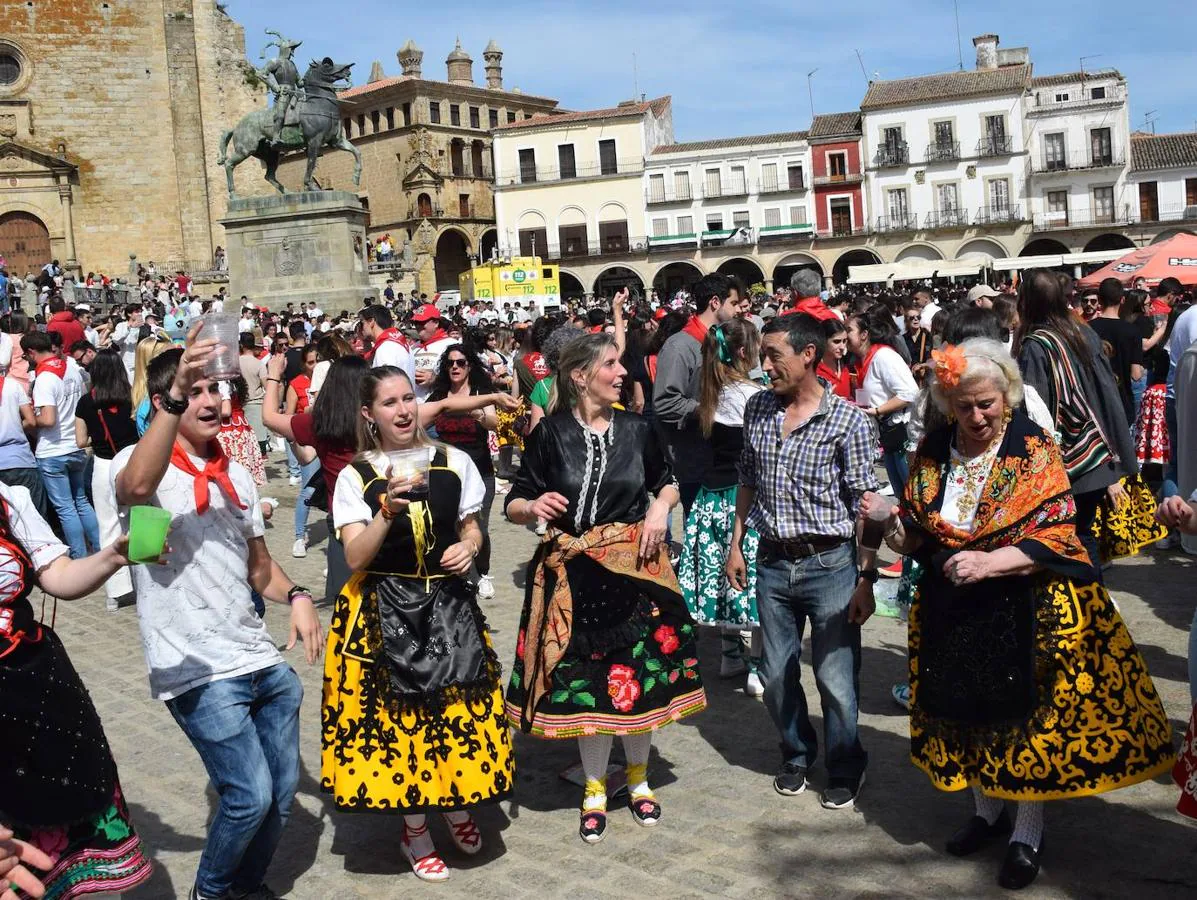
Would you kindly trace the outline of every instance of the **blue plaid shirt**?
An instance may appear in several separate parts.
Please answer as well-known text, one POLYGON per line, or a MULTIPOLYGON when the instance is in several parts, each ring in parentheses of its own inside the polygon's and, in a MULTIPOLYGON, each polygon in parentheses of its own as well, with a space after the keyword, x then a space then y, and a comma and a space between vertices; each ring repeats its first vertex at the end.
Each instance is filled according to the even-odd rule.
POLYGON ((855 518, 862 493, 879 487, 873 470, 877 443, 865 413, 825 388, 818 410, 782 440, 786 401, 770 390, 759 392, 748 401, 745 413, 743 449, 739 465, 739 483, 756 491, 746 524, 766 539, 793 540, 815 537, 852 537, 855 533, 855 518))

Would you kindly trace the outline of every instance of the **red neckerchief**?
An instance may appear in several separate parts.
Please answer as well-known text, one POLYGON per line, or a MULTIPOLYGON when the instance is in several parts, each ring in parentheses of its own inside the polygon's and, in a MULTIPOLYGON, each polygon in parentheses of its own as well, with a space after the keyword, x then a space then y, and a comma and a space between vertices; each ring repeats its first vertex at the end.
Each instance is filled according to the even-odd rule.
POLYGON ((173 445, 170 463, 195 479, 194 486, 196 509, 200 515, 209 509, 209 482, 214 480, 230 500, 242 509, 249 508, 239 498, 229 475, 229 461, 219 443, 213 441, 209 446, 209 457, 202 472, 196 468, 189 456, 177 442, 173 445))
POLYGON ((887 345, 877 344, 871 347, 862 362, 858 370, 858 384, 863 386, 870 367, 874 358, 881 349, 887 345))
POLYGON ((820 321, 825 321, 838 318, 835 312, 830 309, 819 297, 810 297, 802 299, 788 309, 781 313, 781 315, 800 314, 806 314, 820 321))
POLYGON ((35 366, 35 377, 45 372, 49 372, 64 380, 67 369, 67 365, 65 359, 57 356, 49 356, 35 366))
POLYGON ((442 328, 438 328, 430 338, 426 341, 421 341, 420 344, 421 349, 427 349, 430 344, 448 337, 447 332, 442 328))
POLYGON ((700 345, 704 342, 708 332, 707 326, 700 320, 698 316, 692 316, 682 331, 695 339, 700 345))
POLYGON ((845 399, 851 399, 851 383, 849 367, 842 363, 838 374, 824 362, 820 361, 817 367, 816 374, 830 384, 834 393, 845 399))
POLYGON ((366 356, 367 361, 372 361, 375 354, 381 345, 387 342, 397 343, 402 347, 407 349, 409 345, 405 337, 394 327, 390 327, 380 332, 372 347, 366 356))

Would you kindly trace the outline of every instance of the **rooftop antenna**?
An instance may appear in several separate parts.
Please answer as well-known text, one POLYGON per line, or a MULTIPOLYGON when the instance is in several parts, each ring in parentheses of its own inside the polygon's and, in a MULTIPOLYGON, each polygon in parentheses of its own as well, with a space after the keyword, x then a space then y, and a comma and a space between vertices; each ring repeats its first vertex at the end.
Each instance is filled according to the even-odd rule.
POLYGON ((634 90, 633 97, 639 97, 640 93, 638 87, 638 75, 637 56, 635 50, 632 54, 634 84, 634 90))
POLYGON ((1144 117, 1144 127, 1145 129, 1149 127, 1152 134, 1156 134, 1155 121, 1159 114, 1157 110, 1151 110, 1146 113, 1144 117))
POLYGON ((953 0, 958 51, 958 59, 959 69, 963 72, 963 56, 959 18, 958 0, 953 0))
POLYGON ((1088 60, 1104 56, 1104 54, 1094 54, 1083 56, 1079 58, 1081 76, 1083 81, 1086 75, 1085 68, 1085 61, 1088 60))
POLYGON ((855 53, 863 75, 866 81, 866 85, 870 83, 863 61, 861 53, 858 48, 857 50, 856 48, 855 53))
POLYGON ((808 94, 810 106, 812 125, 815 116, 813 99, 812 76, 819 70, 817 68, 807 72, 808 94))

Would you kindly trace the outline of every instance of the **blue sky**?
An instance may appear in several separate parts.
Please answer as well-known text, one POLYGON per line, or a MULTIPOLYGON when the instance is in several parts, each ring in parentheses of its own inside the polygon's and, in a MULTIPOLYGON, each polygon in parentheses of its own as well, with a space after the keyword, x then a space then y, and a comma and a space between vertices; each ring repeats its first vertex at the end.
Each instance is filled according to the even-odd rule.
MULTIPOLYGON (((901 2, 866 0, 811 3, 794 0, 656 0, 602 0, 598 3, 509 0, 502 4, 461 1, 443 6, 394 0, 227 0, 228 11, 245 27, 248 55, 255 63, 266 39, 262 30, 272 26, 305 43, 297 55, 332 55, 339 61, 355 61, 355 83, 366 81, 373 60, 381 61, 388 76, 400 74, 395 52, 411 37, 424 51, 424 77, 445 79, 444 59, 459 36, 474 60, 475 82, 484 83, 482 49, 494 37, 504 51, 504 86, 558 99, 564 108, 602 108, 632 97, 636 89, 650 97, 672 94, 676 140, 686 140, 803 129, 811 121, 806 72, 817 69, 812 81, 815 113, 856 109, 867 85, 855 52, 859 49, 868 77, 895 78, 952 70, 959 64, 952 0, 901 2)), ((1004 47, 1029 46, 1037 75, 1078 70, 1083 55, 1085 68, 1116 67, 1129 81, 1132 127, 1138 129, 1153 110, 1157 133, 1197 130, 1196 53, 1191 49, 1197 29, 1197 4, 1190 0, 1157 0, 1133 4, 1103 0, 1062 3, 959 0, 960 32, 965 68, 975 64, 972 35, 997 32, 1004 47)))

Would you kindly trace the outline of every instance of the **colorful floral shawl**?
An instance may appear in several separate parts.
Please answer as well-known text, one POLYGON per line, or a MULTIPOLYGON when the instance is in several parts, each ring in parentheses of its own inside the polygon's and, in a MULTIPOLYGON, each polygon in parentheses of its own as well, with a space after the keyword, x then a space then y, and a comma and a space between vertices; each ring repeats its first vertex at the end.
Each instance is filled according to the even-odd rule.
POLYGON ((915 526, 927 535, 934 546, 923 548, 919 553, 934 553, 937 549, 987 551, 1015 545, 1037 563, 1063 577, 1089 583, 1096 576, 1075 530, 1075 504, 1058 446, 1021 411, 1016 411, 1007 428, 989 477, 981 493, 972 532, 964 531, 946 522, 941 515, 946 475, 957 427, 951 424, 927 435, 913 460, 902 506, 902 515, 907 527, 915 526))

